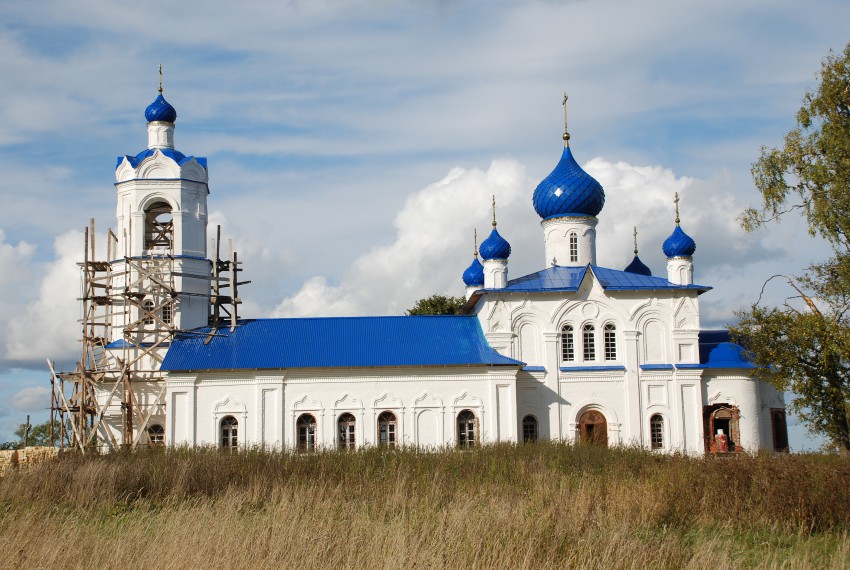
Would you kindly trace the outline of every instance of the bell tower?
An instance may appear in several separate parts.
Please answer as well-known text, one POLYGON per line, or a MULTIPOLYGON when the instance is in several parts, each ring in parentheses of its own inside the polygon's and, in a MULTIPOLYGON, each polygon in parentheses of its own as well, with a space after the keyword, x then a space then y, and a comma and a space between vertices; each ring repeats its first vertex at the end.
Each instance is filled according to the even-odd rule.
POLYGON ((146 110, 148 147, 137 154, 119 157, 116 169, 117 217, 115 253, 118 261, 130 267, 122 276, 129 303, 122 318, 123 324, 114 321, 116 336, 122 329, 124 338, 135 324, 143 337, 157 336, 151 332, 194 328, 208 325, 211 265, 206 248, 208 178, 206 158, 188 156, 174 148, 176 110, 163 96, 160 70, 159 94, 146 110))

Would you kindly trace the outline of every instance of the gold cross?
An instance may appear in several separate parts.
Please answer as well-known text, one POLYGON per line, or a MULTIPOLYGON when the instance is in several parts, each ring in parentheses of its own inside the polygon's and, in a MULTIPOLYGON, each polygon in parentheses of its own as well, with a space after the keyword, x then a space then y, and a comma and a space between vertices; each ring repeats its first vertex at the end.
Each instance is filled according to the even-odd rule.
POLYGON ((495 195, 493 195, 492 198, 492 205, 493 215, 492 228, 496 228, 497 225, 496 220, 496 206, 495 195))
POLYGON ((679 210, 679 199, 678 192, 674 192, 674 197, 675 211, 676 215, 675 222, 678 227, 680 223, 679 210))

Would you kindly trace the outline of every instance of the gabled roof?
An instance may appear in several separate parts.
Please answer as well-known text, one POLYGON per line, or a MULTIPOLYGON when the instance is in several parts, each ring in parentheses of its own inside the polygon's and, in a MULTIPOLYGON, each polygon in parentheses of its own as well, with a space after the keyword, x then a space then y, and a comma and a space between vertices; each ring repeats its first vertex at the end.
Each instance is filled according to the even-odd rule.
POLYGON ((712 289, 711 287, 699 285, 677 285, 663 278, 637 274, 629 272, 591 265, 575 267, 565 267, 556 265, 529 275, 510 280, 505 288, 497 291, 520 292, 545 291, 577 291, 589 268, 604 290, 695 290, 702 292, 712 289))
POLYGON ((160 368, 165 371, 204 370, 363 367, 498 365, 521 367, 523 363, 499 354, 489 346, 477 318, 469 316, 390 316, 386 317, 344 317, 241 320, 233 332, 226 326, 215 331, 208 344, 204 343, 212 329, 208 327, 177 334, 160 368))

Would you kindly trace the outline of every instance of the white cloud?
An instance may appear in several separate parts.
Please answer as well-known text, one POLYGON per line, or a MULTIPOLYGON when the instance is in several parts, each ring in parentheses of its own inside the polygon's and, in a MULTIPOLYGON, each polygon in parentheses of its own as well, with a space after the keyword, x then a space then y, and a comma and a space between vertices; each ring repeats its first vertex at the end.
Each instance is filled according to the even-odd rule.
MULTIPOLYGON (((410 307, 416 299, 438 292, 458 293, 460 273, 471 260, 471 236, 473 227, 488 228, 490 197, 496 195, 498 212, 510 211, 529 185, 523 166, 511 159, 496 159, 487 170, 454 168, 441 180, 410 196, 395 218, 396 236, 391 244, 377 247, 356 259, 337 285, 331 287, 322 275, 308 279, 295 294, 284 299, 273 312, 274 316, 301 316, 341 314, 398 314, 410 307)), ((345 248, 342 240, 337 247, 345 248)))
POLYGON ((77 263, 81 256, 83 237, 79 231, 71 231, 60 235, 54 241, 55 258, 43 268, 43 275, 35 297, 18 307, 9 321, 9 335, 5 340, 4 360, 17 364, 34 364, 47 358, 58 359, 69 359, 74 357, 81 326, 78 322, 80 315, 80 271, 77 263))
POLYGON ((41 411, 50 406, 50 389, 46 387, 29 387, 23 389, 12 395, 11 400, 12 407, 19 411, 25 412, 30 411, 41 411))

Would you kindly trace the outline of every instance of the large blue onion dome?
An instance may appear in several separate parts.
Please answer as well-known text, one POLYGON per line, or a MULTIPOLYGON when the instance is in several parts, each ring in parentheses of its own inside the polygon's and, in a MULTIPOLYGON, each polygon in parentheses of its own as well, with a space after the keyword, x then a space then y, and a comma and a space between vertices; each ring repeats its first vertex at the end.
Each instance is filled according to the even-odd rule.
POLYGON ((663 253, 669 258, 680 257, 691 257, 695 251, 696 247, 695 241, 682 230, 678 224, 673 232, 664 242, 662 248, 663 253))
POLYGON ((604 190, 599 182, 583 170, 573 157, 569 146, 565 146, 561 159, 554 169, 536 188, 533 195, 533 205, 538 215, 543 219, 572 215, 578 215, 597 216, 602 209, 605 201, 604 190))
POLYGON ((484 260, 502 259, 506 259, 510 256, 511 250, 510 244, 500 235, 495 227, 494 227, 487 239, 482 242, 479 251, 484 260))
POLYGON ((646 276, 651 276, 651 272, 650 268, 641 261, 636 254, 632 261, 623 271, 646 276))
POLYGON ((484 267, 476 256, 473 261, 467 269, 463 272, 462 279, 466 286, 484 286, 484 267))
POLYGON ((166 122, 173 123, 176 121, 177 113, 173 106, 165 100, 161 92, 160 93, 157 98, 145 109, 145 117, 148 122, 166 122))

